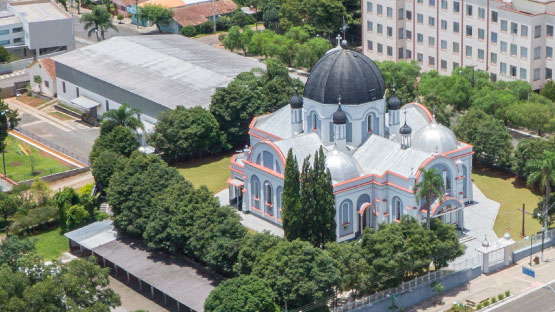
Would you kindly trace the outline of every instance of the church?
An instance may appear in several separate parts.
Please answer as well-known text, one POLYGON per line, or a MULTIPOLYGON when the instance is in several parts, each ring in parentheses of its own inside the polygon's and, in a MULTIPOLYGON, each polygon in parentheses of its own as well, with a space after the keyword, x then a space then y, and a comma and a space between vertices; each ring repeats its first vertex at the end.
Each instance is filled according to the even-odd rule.
POLYGON ((399 222, 403 215, 409 215, 425 223, 427 212, 424 200, 418 201, 414 187, 421 179, 420 169, 436 168, 443 178, 446 191, 441 202, 437 199, 431 204, 431 217, 464 228, 464 204, 473 201, 471 174, 473 147, 469 144, 459 141, 450 129, 438 123, 428 109, 419 103, 402 103, 393 90, 389 99, 384 98, 386 89, 382 73, 374 62, 366 56, 345 48, 347 42, 327 52, 312 69, 305 86, 303 95, 296 93, 287 105, 272 113, 254 118, 249 126, 250 146, 231 158, 231 176, 228 181, 230 202, 240 210, 251 213, 273 224, 282 225, 282 198, 285 162, 288 152, 291 148, 301 167, 303 160, 323 146, 327 167, 331 173, 336 207, 337 241, 356 239, 366 227, 377 228, 380 223, 399 222))

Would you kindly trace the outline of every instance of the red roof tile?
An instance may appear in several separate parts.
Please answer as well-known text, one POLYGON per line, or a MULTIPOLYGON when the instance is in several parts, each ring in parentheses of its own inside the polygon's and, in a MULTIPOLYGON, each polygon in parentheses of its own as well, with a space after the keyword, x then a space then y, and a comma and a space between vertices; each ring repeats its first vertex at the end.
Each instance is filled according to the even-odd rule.
MULTIPOLYGON (((176 8, 174 10, 173 19, 175 20, 182 26, 192 25, 195 26, 209 20, 208 17, 212 16, 212 2, 204 2, 197 4, 193 4, 176 8)), ((237 5, 231 0, 216 0, 215 3, 215 11, 216 15, 223 15, 228 14, 232 12, 237 9, 237 5)))
POLYGON ((49 74, 51 78, 56 78, 56 74, 55 63, 52 59, 48 58, 44 58, 39 60, 40 63, 48 73, 49 74))

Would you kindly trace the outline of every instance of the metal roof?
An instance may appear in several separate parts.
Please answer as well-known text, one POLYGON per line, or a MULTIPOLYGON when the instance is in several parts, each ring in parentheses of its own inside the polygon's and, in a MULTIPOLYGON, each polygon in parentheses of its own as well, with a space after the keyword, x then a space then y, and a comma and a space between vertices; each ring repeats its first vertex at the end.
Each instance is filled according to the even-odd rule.
POLYGON ((256 121, 254 125, 257 129, 270 133, 283 139, 287 139, 292 137, 291 122, 291 109, 290 105, 285 105, 285 106, 271 114, 257 117, 256 121))
POLYGON ((217 87, 225 87, 237 74, 256 68, 264 68, 264 63, 207 45, 197 40, 191 39, 181 35, 141 35, 139 36, 119 36, 54 57, 54 61, 61 64, 152 101, 168 108, 174 108, 178 106, 192 107, 199 106, 208 108, 210 104, 212 95, 217 87))
POLYGON ((105 220, 103 221, 99 221, 75 230, 64 234, 67 238, 84 247, 91 250, 99 246, 115 240, 117 234, 114 229, 114 227, 111 220, 105 220))
POLYGON ((84 96, 79 96, 78 98, 71 100, 71 103, 77 105, 86 109, 90 109, 94 107, 100 106, 100 103, 99 103, 84 96))
MULTIPOLYGON (((311 157, 311 164, 313 160, 315 152, 323 145, 319 137, 316 133, 312 132, 313 133, 299 135, 299 136, 286 140, 276 141, 274 143, 281 151, 286 158, 289 150, 289 149, 293 148, 293 154, 297 157, 297 161, 300 169, 302 168, 302 164, 305 158, 310 155, 311 157)), ((323 153, 327 154, 326 148, 323 153)))
POLYGON ((38 22, 55 20, 68 19, 72 17, 51 1, 35 2, 28 1, 30 2, 20 2, 10 3, 12 10, 16 11, 19 16, 23 19, 28 22, 38 22))

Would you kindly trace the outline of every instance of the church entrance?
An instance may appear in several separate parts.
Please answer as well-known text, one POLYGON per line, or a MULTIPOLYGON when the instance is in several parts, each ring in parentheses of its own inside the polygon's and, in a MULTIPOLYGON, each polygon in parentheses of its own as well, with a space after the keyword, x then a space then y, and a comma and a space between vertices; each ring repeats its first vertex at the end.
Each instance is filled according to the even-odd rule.
POLYGON ((434 216, 441 219, 441 221, 447 224, 452 224, 458 226, 461 220, 459 220, 461 207, 456 207, 450 204, 443 206, 443 208, 434 216))

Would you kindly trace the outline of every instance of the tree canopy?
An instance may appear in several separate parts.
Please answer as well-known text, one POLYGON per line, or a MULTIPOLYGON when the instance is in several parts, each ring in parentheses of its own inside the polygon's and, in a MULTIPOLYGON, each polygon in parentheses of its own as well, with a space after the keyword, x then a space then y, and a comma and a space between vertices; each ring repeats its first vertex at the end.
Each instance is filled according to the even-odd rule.
POLYGON ((117 27, 113 24, 111 15, 108 11, 104 5, 95 5, 90 13, 84 13, 80 19, 81 23, 84 23, 84 29, 88 31, 88 38, 94 33, 97 39, 97 41, 104 40, 104 36, 105 32, 111 29, 114 30, 119 31, 117 27))
POLYGON ((160 33, 162 32, 161 27, 169 24, 172 18, 173 12, 170 8, 166 8, 160 5, 144 5, 140 10, 140 15, 143 19, 155 24, 157 28, 160 33))
POLYGON ((210 294, 206 300, 204 306, 205 311, 210 312, 241 311, 250 312, 278 312, 280 310, 274 300, 275 295, 266 281, 255 276, 249 275, 244 275, 227 280, 222 283, 214 290, 210 294))

